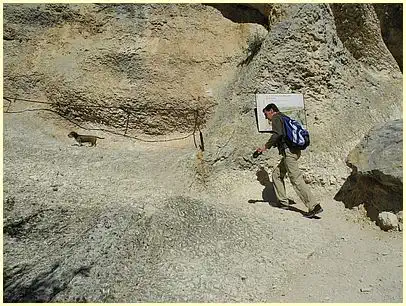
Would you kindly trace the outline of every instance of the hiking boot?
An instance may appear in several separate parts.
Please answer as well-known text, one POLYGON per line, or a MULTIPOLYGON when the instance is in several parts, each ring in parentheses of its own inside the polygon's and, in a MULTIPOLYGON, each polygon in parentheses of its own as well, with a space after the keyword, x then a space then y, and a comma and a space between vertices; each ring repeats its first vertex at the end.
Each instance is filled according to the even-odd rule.
POLYGON ((307 213, 304 214, 305 217, 311 218, 315 216, 317 214, 321 213, 323 210, 321 206, 319 205, 321 204, 317 204, 312 210, 307 213))

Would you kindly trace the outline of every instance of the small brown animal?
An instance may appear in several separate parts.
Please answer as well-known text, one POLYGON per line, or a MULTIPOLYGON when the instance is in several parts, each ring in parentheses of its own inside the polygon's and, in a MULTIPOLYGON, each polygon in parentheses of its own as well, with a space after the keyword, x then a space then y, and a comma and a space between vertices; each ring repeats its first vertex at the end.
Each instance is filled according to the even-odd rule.
POLYGON ((96 144, 97 138, 101 139, 105 139, 104 138, 96 136, 90 135, 81 135, 76 133, 76 132, 73 131, 68 134, 69 139, 70 138, 75 138, 75 139, 79 144, 81 147, 83 142, 84 143, 88 142, 92 145, 89 146, 96 146, 96 144))

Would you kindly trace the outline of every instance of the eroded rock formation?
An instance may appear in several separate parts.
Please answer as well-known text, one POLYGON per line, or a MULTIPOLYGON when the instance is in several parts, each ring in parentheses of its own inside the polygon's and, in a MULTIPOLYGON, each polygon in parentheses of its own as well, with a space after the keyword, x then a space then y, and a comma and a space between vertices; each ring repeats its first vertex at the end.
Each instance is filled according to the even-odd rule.
POLYGON ((32 97, 43 98, 53 103, 59 113, 74 120, 108 125, 122 132, 128 129, 128 133, 158 135, 174 133, 189 133, 199 126, 203 129, 206 151, 203 159, 211 173, 231 168, 244 169, 253 168, 267 159, 271 162, 279 157, 272 151, 256 161, 249 158, 253 149, 265 142, 268 135, 258 133, 255 118, 255 93, 303 93, 307 112, 307 124, 311 134, 312 144, 303 158, 306 181, 324 187, 340 185, 348 175, 344 161, 347 154, 361 137, 376 123, 401 117, 402 95, 402 75, 398 65, 385 43, 392 28, 399 32, 399 24, 392 21, 389 25, 385 14, 393 7, 367 4, 255 4, 251 5, 221 4, 212 5, 188 4, 5 4, 4 11, 4 93, 8 96, 32 97))
POLYGON ((336 196, 336 200, 344 202, 348 208, 364 204, 370 218, 377 222, 379 213, 384 212, 388 212, 397 213, 403 210, 403 152, 402 148, 403 140, 403 120, 396 120, 381 124, 373 128, 349 154, 347 160, 347 165, 352 169, 352 173, 336 196))
MULTIPOLYGON (((51 101, 55 110, 69 119, 89 125, 108 126, 122 132, 128 127, 128 134, 168 135, 193 131, 198 120, 204 136, 205 151, 198 151, 196 171, 204 178, 213 177, 204 193, 194 171, 196 152, 187 145, 149 146, 108 135, 98 148, 71 147, 64 130, 72 125, 40 116, 8 117, 5 126, 4 227, 4 299, 8 302, 231 302, 276 302, 291 289, 291 280, 301 271, 303 283, 308 283, 307 272, 320 271, 320 284, 334 276, 337 266, 346 268, 333 284, 355 283, 360 279, 353 272, 356 265, 346 257, 361 240, 345 241, 349 226, 347 222, 338 230, 344 208, 329 213, 321 223, 310 226, 307 219, 270 212, 266 203, 275 198, 267 169, 277 164, 279 156, 273 150, 253 161, 251 152, 266 141, 268 136, 257 132, 255 117, 255 93, 303 93, 306 102, 308 128, 311 134, 311 146, 304 152, 302 165, 307 183, 336 191, 346 180, 350 169, 345 162, 348 153, 372 126, 402 116, 402 74, 387 47, 379 5, 329 4, 109 4, 4 4, 4 96, 51 101), (256 191, 256 183, 245 185, 256 172, 229 171, 253 169, 263 166, 257 173, 259 183, 263 185, 262 200, 248 200, 256 191), (258 201, 266 206, 251 207, 258 201)), ((350 186, 343 198, 344 203, 387 205, 381 209, 399 210, 399 178, 393 179, 394 168, 387 172, 380 166, 392 144, 387 138, 383 150, 352 153, 351 165, 357 169, 344 186, 350 186), (372 184, 379 194, 354 194, 354 187, 366 188, 372 184)), ((389 266, 381 266, 383 277, 381 298, 369 297, 373 301, 396 302, 402 299, 401 272, 395 265, 402 251, 398 240, 389 266)), ((339 287, 337 296, 327 295, 331 301, 346 301, 356 296, 354 288, 339 287)), ((370 253, 370 241, 383 242, 377 238, 364 243, 363 250, 374 260, 356 260, 360 267, 373 266, 377 253, 370 253)), ((399 120, 388 133, 399 140, 399 120)), ((399 141, 391 152, 399 156, 399 141)), ((301 293, 308 299, 308 289, 301 293)), ((327 301, 323 292, 320 301, 327 301)))
POLYGON ((199 110, 200 125, 206 121, 209 109, 219 102, 214 99, 214 88, 222 83, 244 58, 248 40, 254 35, 264 36, 267 32, 262 25, 247 23, 235 23, 223 17, 219 10, 212 7, 198 4, 194 5, 121 4, 80 5, 45 4, 41 5, 5 5, 6 37, 13 31, 14 39, 6 41, 5 63, 5 94, 29 96, 35 90, 58 105, 58 110, 63 114, 72 118, 102 123, 119 128, 125 128, 127 114, 131 113, 129 128, 146 134, 167 134, 173 132, 187 132, 193 130, 195 123, 195 109, 199 110), (117 108, 90 108, 91 105, 117 108))

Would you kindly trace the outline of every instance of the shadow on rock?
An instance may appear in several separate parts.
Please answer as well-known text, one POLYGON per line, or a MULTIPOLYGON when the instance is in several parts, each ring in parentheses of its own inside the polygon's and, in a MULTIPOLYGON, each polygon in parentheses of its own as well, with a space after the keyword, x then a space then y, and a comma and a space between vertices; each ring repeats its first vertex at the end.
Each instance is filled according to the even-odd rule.
POLYGON ((226 18, 234 22, 239 23, 256 23, 265 26, 267 26, 268 19, 257 10, 249 6, 242 4, 229 4, 226 3, 222 4, 205 4, 215 8, 226 18))
POLYGON ((347 179, 334 198, 337 201, 343 202, 346 208, 352 208, 363 204, 367 212, 367 216, 373 221, 377 221, 379 213, 385 211, 391 211, 396 213, 402 210, 403 203, 402 200, 402 186, 400 181, 396 183, 395 179, 391 184, 386 183, 384 184, 379 180, 372 176, 364 175, 354 172, 347 179))

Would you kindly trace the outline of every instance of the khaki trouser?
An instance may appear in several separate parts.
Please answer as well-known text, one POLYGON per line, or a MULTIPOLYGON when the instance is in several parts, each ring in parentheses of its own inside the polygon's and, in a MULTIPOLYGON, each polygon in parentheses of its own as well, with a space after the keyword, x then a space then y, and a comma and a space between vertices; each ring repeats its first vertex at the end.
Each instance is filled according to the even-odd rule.
POLYGON ((290 150, 288 147, 285 151, 285 154, 278 165, 274 170, 272 174, 273 182, 275 190, 276 195, 280 203, 284 205, 288 205, 288 199, 286 196, 286 191, 285 186, 284 179, 287 173, 293 187, 297 194, 309 210, 309 211, 313 209, 316 204, 312 194, 308 186, 304 181, 301 170, 299 168, 298 164, 298 160, 301 155, 301 150, 290 150))

